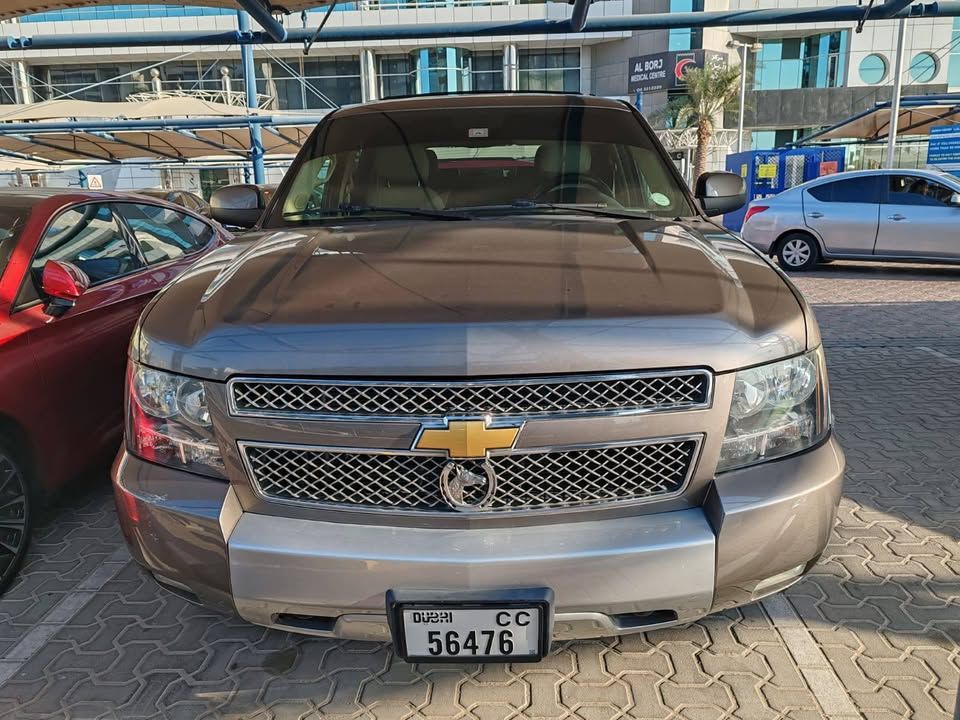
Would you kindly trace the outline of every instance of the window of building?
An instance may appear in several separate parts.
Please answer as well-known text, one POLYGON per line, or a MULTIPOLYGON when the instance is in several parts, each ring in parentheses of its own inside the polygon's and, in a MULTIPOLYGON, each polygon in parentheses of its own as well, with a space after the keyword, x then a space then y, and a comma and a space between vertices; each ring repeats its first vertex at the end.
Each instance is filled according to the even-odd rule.
POLYGON ((379 68, 378 75, 380 88, 380 97, 385 98, 415 94, 415 68, 414 59, 408 54, 403 55, 384 55, 378 57, 379 68))
POLYGON ((480 92, 503 91, 503 53, 500 49, 491 51, 477 51, 472 53, 472 85, 474 90, 480 92))
POLYGON ((424 48, 413 52, 415 72, 415 89, 418 94, 434 93, 462 92, 471 90, 470 52, 460 48, 424 48))
POLYGON ((789 128, 785 129, 756 129, 751 131, 752 143, 752 149, 759 150, 766 150, 776 148, 783 147, 800 139, 813 132, 814 128, 789 128))
POLYGON ((573 92, 580 92, 580 48, 564 48, 566 49, 521 50, 519 57, 519 90, 524 91, 535 91, 539 90, 573 92))
POLYGON ((796 38, 786 38, 762 41, 760 51, 753 56, 754 68, 754 90, 761 90, 838 87, 845 86, 845 66, 848 43, 848 31, 838 31, 796 38))
POLYGON ((874 53, 864 57, 859 66, 859 74, 862 81, 867 84, 878 84, 886 79, 888 70, 888 64, 886 58, 882 55, 874 53))
POLYGON ((909 68, 912 79, 918 83, 927 83, 932 81, 937 74, 939 64, 936 56, 931 53, 925 52, 920 52, 915 55, 912 60, 909 68))
POLYGON ((949 47, 948 68, 948 87, 952 91, 960 87, 960 16, 953 19, 951 42, 949 47))
MULTIPOLYGON (((669 30, 668 39, 668 51, 684 51, 702 48, 702 41, 703 33, 702 28, 675 28, 669 30)), ((704 0, 670 0, 669 8, 671 13, 703 12, 704 7, 704 0)))
MULTIPOLYGON (((142 64, 127 63, 31 66, 29 70, 35 96, 39 99, 55 99, 66 94, 75 99, 103 102, 123 101, 131 94, 153 92, 154 84, 151 70, 142 70, 142 64)), ((220 91, 225 87, 223 70, 229 75, 231 90, 243 94, 242 68, 239 59, 211 59, 203 60, 168 62, 156 68, 162 91, 220 91)))
POLYGON ((295 109, 328 109, 336 106, 361 102, 362 97, 359 56, 311 57, 294 56, 257 62, 258 92, 273 99, 270 106, 282 110, 295 109))
POLYGON ((6 63, 0 66, 0 104, 15 104, 17 101, 17 95, 14 82, 14 78, 11 66, 6 63))

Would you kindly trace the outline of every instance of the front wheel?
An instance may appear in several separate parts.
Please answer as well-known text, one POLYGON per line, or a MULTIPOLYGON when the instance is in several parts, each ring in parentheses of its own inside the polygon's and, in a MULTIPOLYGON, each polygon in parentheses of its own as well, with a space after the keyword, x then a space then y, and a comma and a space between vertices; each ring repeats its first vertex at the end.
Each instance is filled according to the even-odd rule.
POLYGON ((815 241, 809 236, 802 234, 793 234, 786 237, 781 243, 777 252, 779 264, 786 269, 796 271, 802 271, 809 270, 819 262, 819 249, 815 241))
POLYGON ((0 443, 0 594, 12 582, 22 562, 29 543, 31 527, 31 503, 28 478, 25 469, 14 453, 4 444, 0 443))

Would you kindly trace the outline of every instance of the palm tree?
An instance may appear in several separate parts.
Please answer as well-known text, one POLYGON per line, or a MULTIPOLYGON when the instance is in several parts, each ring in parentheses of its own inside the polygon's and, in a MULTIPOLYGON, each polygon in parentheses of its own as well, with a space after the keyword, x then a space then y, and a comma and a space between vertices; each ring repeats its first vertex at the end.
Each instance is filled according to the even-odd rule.
POLYGON ((689 70, 685 76, 687 96, 668 108, 671 114, 675 112, 673 119, 675 127, 696 127, 697 144, 695 154, 695 177, 699 177, 706 170, 710 142, 716 130, 716 123, 721 120, 723 111, 735 108, 739 92, 740 68, 736 66, 709 66, 689 70))

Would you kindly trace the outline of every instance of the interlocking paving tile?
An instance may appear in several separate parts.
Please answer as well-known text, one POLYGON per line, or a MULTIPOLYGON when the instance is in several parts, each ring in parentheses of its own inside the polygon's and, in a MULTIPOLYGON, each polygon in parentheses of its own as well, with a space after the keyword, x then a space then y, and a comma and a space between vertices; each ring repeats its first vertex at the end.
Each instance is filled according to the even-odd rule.
POLYGON ((838 432, 850 462, 836 530, 819 566, 784 595, 799 622, 778 629, 760 604, 721 613, 691 625, 632 636, 557 644, 548 659, 536 665, 412 666, 396 659, 388 645, 316 639, 266 630, 188 603, 160 589, 131 563, 78 606, 63 602, 122 545, 107 483, 62 500, 43 521, 21 578, 0 601, 0 673, 7 654, 42 620, 65 620, 65 624, 0 686, 0 718, 87 719, 206 718, 276 720, 289 718, 455 720, 611 720, 615 718, 812 720, 826 716, 814 668, 835 679, 860 716, 868 720, 951 718, 960 674, 960 478, 960 385, 954 381, 960 359, 960 269, 836 264, 794 279, 816 308, 827 347, 838 432))

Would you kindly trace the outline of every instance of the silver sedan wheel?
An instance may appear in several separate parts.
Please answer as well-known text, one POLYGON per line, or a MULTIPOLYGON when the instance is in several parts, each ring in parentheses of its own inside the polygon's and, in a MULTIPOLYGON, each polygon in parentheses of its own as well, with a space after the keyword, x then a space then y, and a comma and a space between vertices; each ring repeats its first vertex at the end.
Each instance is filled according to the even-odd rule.
POLYGON ((782 250, 782 256, 786 263, 793 267, 800 267, 809 261, 812 253, 812 249, 810 245, 806 240, 800 239, 791 239, 786 242, 782 250))

